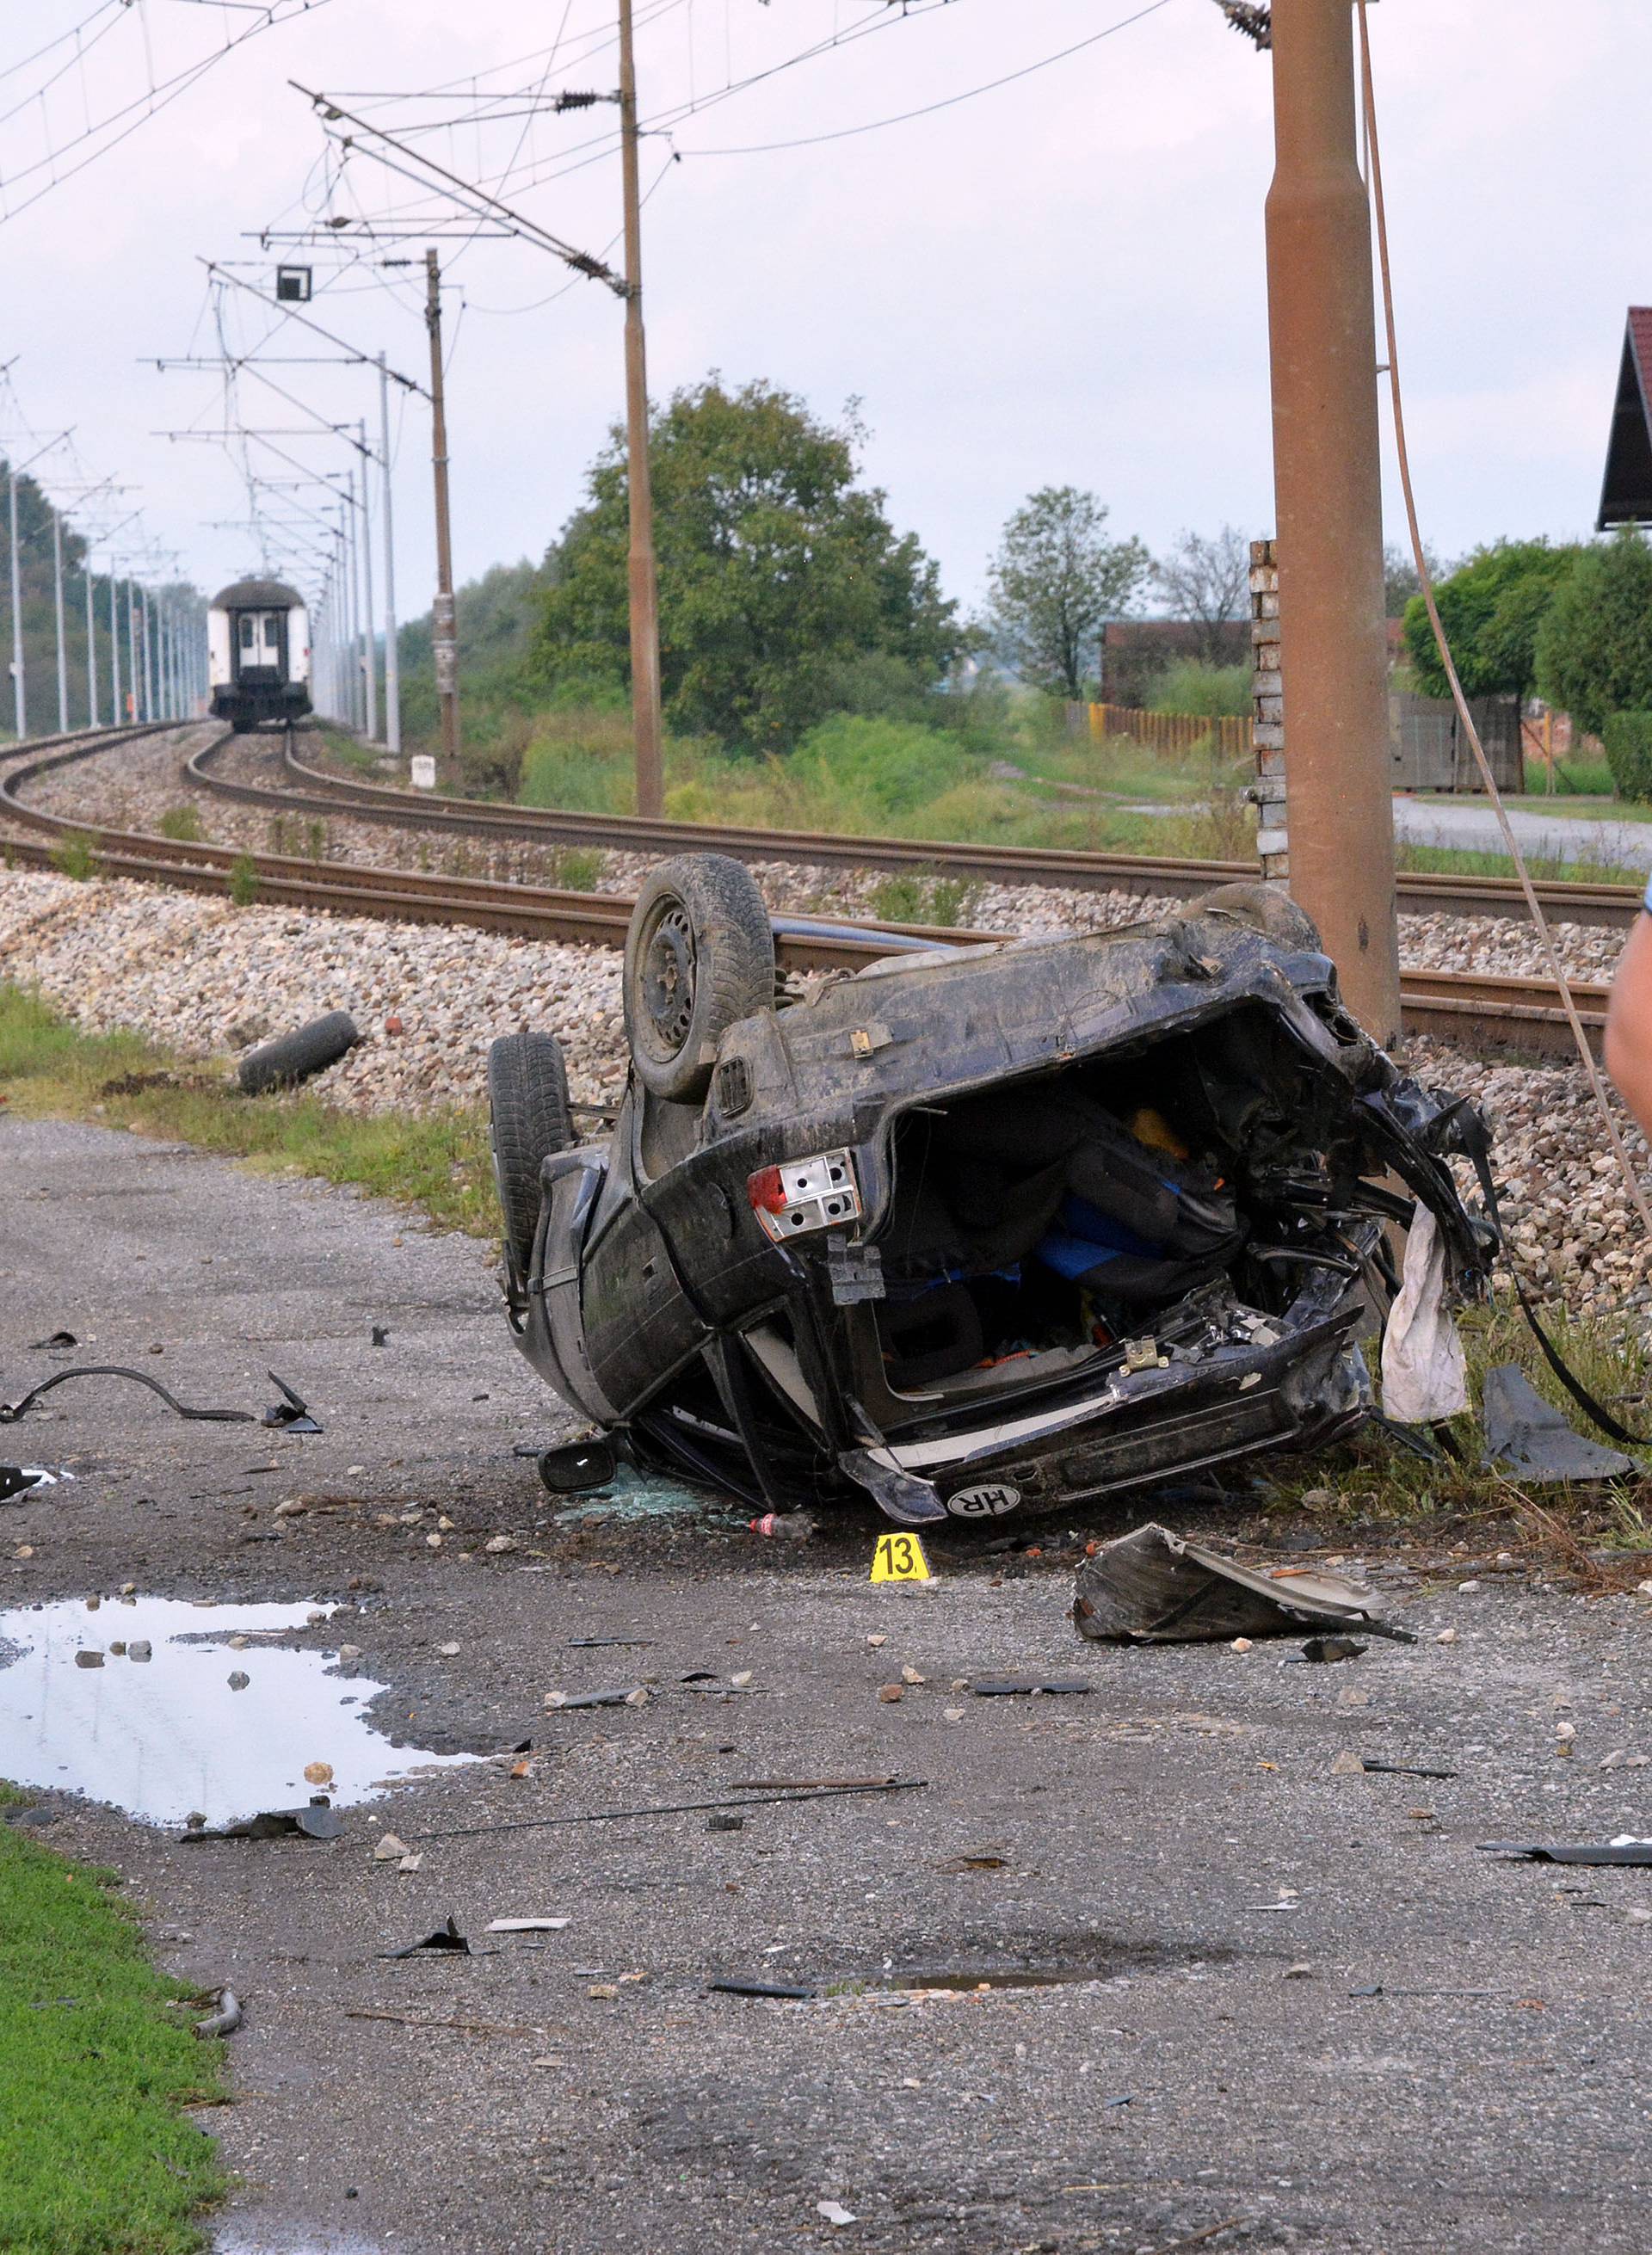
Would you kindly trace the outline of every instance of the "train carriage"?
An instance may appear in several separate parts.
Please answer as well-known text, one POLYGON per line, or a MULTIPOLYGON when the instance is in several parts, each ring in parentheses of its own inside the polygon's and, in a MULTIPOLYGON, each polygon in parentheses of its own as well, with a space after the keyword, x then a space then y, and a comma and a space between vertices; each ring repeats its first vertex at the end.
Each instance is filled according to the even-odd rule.
POLYGON ((231 584, 218 594, 208 610, 211 708, 214 717, 228 720, 238 733, 249 731, 265 720, 293 720, 311 711, 309 626, 305 604, 295 590, 272 580, 250 579, 231 584))

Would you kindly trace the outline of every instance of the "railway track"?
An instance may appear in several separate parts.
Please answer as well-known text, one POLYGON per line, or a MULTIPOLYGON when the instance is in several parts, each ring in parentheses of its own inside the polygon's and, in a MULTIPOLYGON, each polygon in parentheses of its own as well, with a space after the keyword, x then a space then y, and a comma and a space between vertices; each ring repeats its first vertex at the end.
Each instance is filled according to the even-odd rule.
MULTIPOLYGON (((45 836, 8 839, 4 850, 12 861, 51 868, 69 837, 87 838, 101 873, 222 895, 230 892, 239 872, 251 877, 261 902, 398 920, 458 924, 566 944, 622 947, 633 903, 626 897, 362 865, 322 864, 294 855, 256 854, 144 832, 116 831, 37 809, 20 794, 36 778, 180 725, 164 723, 74 734, 30 747, 0 774, 0 819, 45 836)), ((1557 988, 1539 978, 1407 969, 1401 974, 1405 1028, 1465 1046, 1568 1057, 1574 1048, 1557 988)), ((895 924, 869 925, 782 917, 776 919, 777 953, 785 968, 800 971, 854 970, 894 952, 946 945, 1002 945, 1004 934, 895 924)), ((1572 981, 1572 992, 1584 1025, 1599 1050, 1609 990, 1603 983, 1572 981)), ((643 830, 668 833, 671 849, 784 833, 704 832, 698 825, 643 824, 643 830)), ((1255 874, 1241 863, 1166 864, 1202 874, 1182 891, 1255 874)), ((219 780, 218 788, 247 802, 290 810, 299 802, 292 792, 270 793, 219 780)), ((227 729, 187 763, 197 781, 210 772, 210 757, 229 736, 227 729)), ((594 835, 612 845, 614 825, 604 819, 594 835)), ((355 811, 376 810, 378 786, 360 787, 373 796, 355 811)), ((415 801, 417 816, 444 812, 415 801)), ((805 860, 793 838, 786 858, 805 860)))
MULTIPOLYGON (((835 836, 826 833, 690 824, 659 818, 567 812, 449 798, 436 800, 398 788, 333 775, 301 759, 289 733, 282 762, 292 785, 278 793, 215 775, 212 762, 219 746, 210 747, 189 762, 192 779, 207 791, 272 810, 335 815, 347 811, 404 825, 465 836, 653 853, 715 850, 750 862, 780 861, 892 874, 921 873, 1079 890, 1120 890, 1140 896, 1188 896, 1218 883, 1257 877, 1255 863, 1063 849, 835 836)), ((1398 904, 1405 911, 1526 917, 1523 893, 1515 878, 1408 871, 1398 877, 1398 904)), ((1639 888, 1541 880, 1535 887, 1546 914, 1557 921, 1620 928, 1631 924, 1641 903, 1639 888)))

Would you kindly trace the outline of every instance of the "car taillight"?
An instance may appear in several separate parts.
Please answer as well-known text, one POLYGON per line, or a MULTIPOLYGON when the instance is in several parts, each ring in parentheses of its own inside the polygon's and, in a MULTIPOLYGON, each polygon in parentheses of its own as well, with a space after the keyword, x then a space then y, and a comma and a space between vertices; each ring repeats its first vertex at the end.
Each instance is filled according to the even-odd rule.
POLYGON ((776 1165, 756 1170, 749 1177, 748 1187, 749 1200, 754 1211, 777 1212, 783 1211, 788 1202, 780 1169, 776 1165))
POLYGON ((852 1157, 848 1149, 839 1149, 755 1171, 748 1179, 748 1198, 764 1231, 777 1241, 858 1219, 863 1212, 852 1157))

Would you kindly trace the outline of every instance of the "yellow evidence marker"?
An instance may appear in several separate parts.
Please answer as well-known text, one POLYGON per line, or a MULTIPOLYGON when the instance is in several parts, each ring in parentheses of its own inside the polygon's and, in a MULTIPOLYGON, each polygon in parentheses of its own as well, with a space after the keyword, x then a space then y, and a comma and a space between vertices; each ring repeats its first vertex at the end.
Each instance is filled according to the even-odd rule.
POLYGON ((902 1533, 881 1535, 877 1540, 869 1578, 871 1583, 924 1581, 931 1578, 931 1570, 920 1540, 916 1534, 902 1533))

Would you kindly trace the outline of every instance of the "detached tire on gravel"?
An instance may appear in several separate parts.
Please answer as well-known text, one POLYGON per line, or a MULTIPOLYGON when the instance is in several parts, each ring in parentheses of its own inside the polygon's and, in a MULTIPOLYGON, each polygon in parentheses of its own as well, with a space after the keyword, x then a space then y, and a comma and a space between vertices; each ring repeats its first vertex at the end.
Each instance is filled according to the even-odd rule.
POLYGON ((626 1029, 636 1070, 648 1089, 662 1098, 698 1102, 708 1088, 719 1038, 729 1026, 774 1002, 775 961, 772 928, 762 896, 745 865, 725 856, 707 854, 684 856, 659 864, 650 872, 639 893, 627 938, 622 994, 626 1029))
POLYGON ((252 1050, 240 1063, 237 1077, 242 1092, 253 1096, 298 1084, 340 1060, 362 1038, 355 1022, 347 1011, 332 1011, 287 1035, 252 1050))
POLYGON ((497 1038, 489 1049, 487 1071, 493 1164, 503 1221, 507 1259, 514 1282, 519 1289, 529 1275, 540 1205, 539 1173, 545 1158, 573 1144, 566 1064, 559 1041, 548 1033, 523 1032, 497 1038))
POLYGON ((1269 884, 1240 881, 1222 885, 1196 897, 1189 905, 1198 911, 1220 911, 1245 923, 1280 945, 1318 952, 1324 948, 1321 936, 1311 917, 1280 889, 1269 884))

